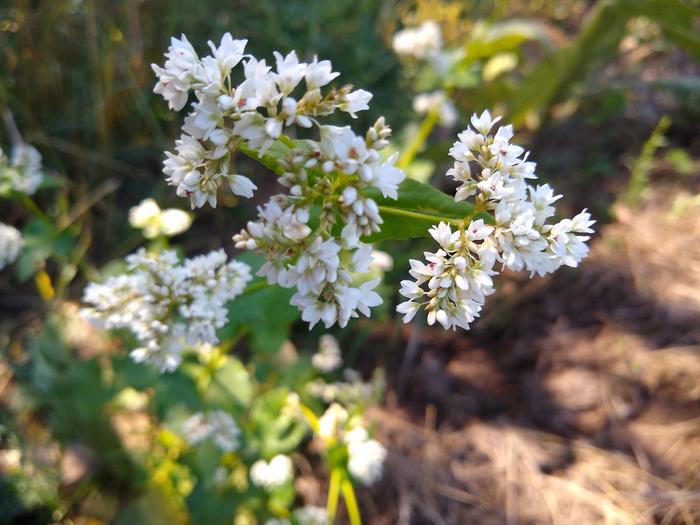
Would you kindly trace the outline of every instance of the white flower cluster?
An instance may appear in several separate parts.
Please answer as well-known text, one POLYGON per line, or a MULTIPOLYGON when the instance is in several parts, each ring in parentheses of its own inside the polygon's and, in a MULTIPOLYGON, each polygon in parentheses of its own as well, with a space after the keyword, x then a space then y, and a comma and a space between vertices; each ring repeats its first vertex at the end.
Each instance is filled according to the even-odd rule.
POLYGON ((337 340, 331 334, 325 334, 320 337, 318 351, 312 356, 311 361, 313 367, 321 372, 328 373, 338 369, 342 364, 342 354, 337 340))
POLYGON ((307 128, 313 125, 315 118, 333 113, 336 109, 352 115, 367 108, 372 95, 364 90, 353 91, 351 86, 328 90, 325 94, 320 90, 338 76, 328 61, 300 62, 294 50, 285 56, 275 51, 275 70, 264 61, 244 53, 247 40, 236 40, 227 32, 218 45, 210 41, 211 54, 200 58, 184 35, 180 39, 172 38, 164 66, 152 66, 158 78, 154 91, 166 98, 171 109, 178 111, 184 107, 191 89, 197 98, 192 106, 193 110, 185 120, 182 137, 176 143, 176 153, 167 153, 164 170, 171 185, 176 186, 178 195, 190 197, 193 208, 200 207, 206 202, 215 207, 217 192, 222 183, 227 183, 234 194, 250 198, 256 187, 248 178, 231 172, 231 156, 241 142, 262 155, 282 134, 285 127, 296 125, 307 128), (242 62, 244 81, 234 86, 231 76, 233 69, 242 62))
POLYGON ((442 34, 441 29, 438 23, 429 19, 416 27, 409 27, 401 30, 394 34, 392 45, 395 52, 400 55, 411 57, 421 60, 431 58, 438 54, 442 49, 442 34))
POLYGON ((354 134, 350 127, 320 126, 321 142, 308 141, 291 152, 282 164, 286 171, 280 181, 289 188, 289 193, 277 195, 259 209, 259 222, 248 222, 247 228, 235 236, 236 247, 261 252, 267 261, 257 274, 267 277, 268 283, 298 290, 290 302, 302 311, 302 319, 312 327, 321 320, 327 329, 337 322, 342 328, 359 313, 369 316, 371 308, 382 303, 374 289, 381 280, 368 275, 372 264, 372 248, 360 241, 360 236, 379 231, 382 221, 378 207, 373 199, 364 195, 365 189, 376 188, 386 197, 397 199, 399 185, 405 177, 404 173, 394 166, 395 157, 383 161, 378 151, 387 145, 390 130, 380 118, 363 138, 354 134), (319 213, 311 220, 315 209, 319 213))
POLYGON ((187 231, 191 225, 192 219, 189 213, 178 209, 170 209, 162 210, 154 199, 150 198, 144 200, 137 206, 131 208, 129 212, 129 222, 132 227, 143 230, 143 234, 146 238, 150 239, 162 236, 171 237, 187 231))
POLYGON ((259 271, 270 283, 298 289, 291 302, 302 311, 302 317, 312 327, 322 320, 327 328, 336 323, 344 327, 350 318, 370 314, 370 308, 382 303, 379 295, 373 291, 379 281, 356 276, 368 273, 372 250, 360 242, 360 236, 379 231, 382 221, 376 201, 366 196, 366 190, 377 189, 386 197, 397 199, 398 186, 406 175, 394 165, 397 156, 383 159, 379 151, 387 146, 391 131, 382 118, 362 137, 355 134, 349 126, 341 127, 322 125, 317 120, 339 110, 354 116, 356 112, 367 109, 371 94, 348 85, 321 91, 338 76, 329 61, 300 62, 294 50, 285 56, 275 51, 275 68, 249 55, 244 55, 245 40, 235 40, 227 33, 218 46, 210 42, 212 55, 200 58, 185 37, 172 40, 164 67, 152 66, 159 79, 155 89, 177 110, 185 106, 190 89, 196 96, 192 113, 185 119, 184 134, 176 144, 177 153, 168 153, 164 170, 171 185, 177 186, 179 195, 190 197, 194 208, 208 202, 215 206, 218 188, 225 180, 235 194, 251 197, 255 186, 248 178, 230 172, 232 153, 243 147, 263 155, 276 139, 287 146, 288 154, 279 163, 285 171, 280 180, 289 192, 273 196, 259 211, 259 222, 248 222, 247 228, 234 237, 237 248, 262 252, 268 261, 259 271), (304 128, 319 127, 320 140, 291 141, 282 132, 293 124, 304 128), (231 79, 232 68, 242 62, 245 81, 234 86, 231 79))
POLYGON ((13 263, 18 258, 23 241, 20 232, 12 226, 0 223, 0 270, 13 263))
POLYGON ((24 143, 19 143, 12 148, 12 152, 9 158, 5 154, 0 148, 0 195, 6 194, 13 191, 30 195, 36 192, 44 177, 41 154, 31 145, 24 143))
POLYGON ((441 126, 446 127, 451 127, 455 125, 458 115, 457 110, 452 102, 443 90, 439 90, 429 93, 423 93, 416 95, 413 101, 413 108, 416 113, 420 115, 425 115, 432 111, 436 111, 438 115, 438 120, 441 126))
POLYGON ((318 421, 318 433, 320 438, 328 444, 342 442, 347 446, 348 459, 347 468, 351 475, 365 485, 371 485, 381 478, 384 462, 388 453, 382 444, 370 438, 366 429, 362 426, 362 422, 356 417, 351 418, 347 411, 339 403, 332 403, 318 421))
POLYGON ((83 301, 91 306, 81 309, 81 316, 100 327, 111 329, 125 328, 131 331, 142 346, 130 352, 136 362, 149 362, 163 371, 172 371, 179 365, 185 346, 199 347, 218 343, 216 329, 223 327, 227 319, 226 303, 241 293, 251 278, 250 268, 244 262, 228 261, 225 252, 221 250, 181 261, 174 251, 167 250, 159 254, 147 253, 142 249, 126 258, 128 273, 110 277, 103 283, 91 283, 85 288, 83 301))
POLYGON ((329 518, 326 509, 321 507, 308 505, 296 510, 292 514, 292 518, 293 522, 287 519, 274 518, 266 521, 264 525, 292 525, 292 523, 295 525, 327 525, 329 518))
POLYGON ((553 224, 547 221, 555 215, 553 203, 560 198, 547 184, 534 187, 527 183, 527 179, 535 179, 535 163, 527 160, 529 154, 521 147, 510 143, 513 133, 512 126, 503 126, 491 132, 499 118, 493 119, 487 110, 480 116, 474 115, 471 119, 472 126, 461 133, 449 153, 456 161, 447 174, 460 183, 454 200, 461 201, 475 195, 475 211, 490 211, 496 219, 493 225, 473 216, 457 222, 454 229, 445 221, 428 231, 441 247, 436 253, 425 252, 426 263, 412 259, 410 274, 416 281, 403 280, 400 293, 409 300, 397 306, 397 311, 404 314, 404 322, 410 321, 422 306, 427 310, 429 324, 440 323, 445 329, 459 327, 466 329, 479 314, 486 296, 494 292, 492 277, 498 273, 494 268, 497 261, 505 268, 517 271, 524 269, 540 276, 552 272, 562 265, 575 267, 588 253, 587 242, 593 222, 585 210, 574 217, 553 224))
POLYGON ((224 452, 232 452, 236 450, 240 447, 240 440, 241 430, 233 418, 226 412, 219 410, 215 410, 207 413, 198 412, 189 417, 182 425, 180 430, 183 437, 189 444, 194 445, 210 439, 218 449, 224 452))
POLYGON ((265 490, 270 491, 287 483, 293 478, 293 464, 291 458, 282 454, 278 454, 268 462, 262 459, 257 461, 251 466, 250 473, 250 477, 252 481, 256 486, 263 487, 265 490))

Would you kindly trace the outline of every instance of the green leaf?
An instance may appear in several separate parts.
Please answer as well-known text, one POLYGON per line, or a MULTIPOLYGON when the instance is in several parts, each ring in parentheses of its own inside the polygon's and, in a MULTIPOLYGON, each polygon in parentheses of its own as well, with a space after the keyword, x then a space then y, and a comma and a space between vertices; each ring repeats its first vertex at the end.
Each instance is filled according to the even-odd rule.
POLYGON ((667 38, 675 43, 700 60, 700 34, 697 29, 697 25, 700 18, 700 11, 697 7, 692 7, 689 2, 683 2, 679 0, 619 0, 622 10, 627 13, 629 18, 633 16, 644 16, 659 25, 667 38))
POLYGON ((465 55, 462 63, 466 64, 504 52, 516 49, 524 42, 528 40, 539 40, 547 42, 545 30, 541 23, 535 21, 521 20, 508 20, 491 25, 477 24, 473 30, 473 35, 465 47, 465 55))
POLYGON ((42 267, 47 259, 52 256, 59 256, 66 257, 70 255, 75 245, 76 237, 74 230, 70 229, 59 230, 54 225, 36 217, 28 223, 22 231, 23 245, 20 257, 17 266, 17 277, 20 282, 24 282, 35 274, 38 269, 42 267))
POLYGON ((589 72, 606 59, 617 54, 620 41, 625 34, 628 20, 633 17, 645 16, 659 25, 667 37, 696 57, 700 57, 700 38, 696 26, 699 14, 697 10, 677 0, 601 0, 593 8, 583 28, 571 44, 563 47, 541 61, 526 77, 514 94, 510 104, 510 118, 516 126, 531 113, 546 119, 553 105, 564 100, 576 83, 586 78, 589 72))
MULTIPOLYGON (((257 151, 251 148, 244 143, 238 144, 238 150, 254 160, 262 164, 269 169, 279 175, 282 175, 285 171, 279 162, 290 154, 293 150, 283 141, 277 139, 261 157, 257 151)), ((305 148, 309 142, 303 140, 289 140, 298 148, 305 148)))
POLYGON ((289 509, 294 502, 296 496, 296 492, 293 484, 290 482, 284 484, 281 486, 276 488, 270 493, 268 506, 272 509, 281 509, 279 508, 289 509))
MULTIPOLYGON (((191 522, 195 525, 220 525, 233 523, 233 517, 238 506, 239 506, 241 497, 238 493, 230 491, 224 494, 220 494, 212 488, 210 484, 205 480, 199 479, 195 485, 194 489, 187 497, 187 505, 191 518, 191 522)), ((137 521, 133 521, 134 524, 141 523, 137 521)))
POLYGON ((622 9, 617 2, 600 1, 593 8, 583 28, 571 44, 563 47, 539 62, 514 92, 509 105, 511 120, 516 126, 525 120, 530 113, 546 119, 551 107, 565 98, 574 83, 583 79, 601 60, 617 51, 619 43, 625 32, 625 25, 631 14, 622 9))
POLYGON ((284 414, 284 408, 287 402, 289 390, 285 388, 276 388, 256 397, 252 405, 250 413, 250 420, 255 426, 255 434, 257 438, 260 456, 269 459, 280 453, 288 453, 296 448, 309 431, 307 425, 292 417, 284 414))
MULTIPOLYGON (((298 309, 288 304, 295 290, 282 288, 278 286, 267 286, 264 279, 257 279, 249 284, 250 292, 245 292, 229 304, 229 323, 217 333, 222 341, 233 339, 238 334, 247 332, 251 347, 258 352, 270 354, 276 353, 287 338, 290 327, 298 318, 300 314, 298 309)), ((250 265, 254 272, 262 265, 262 258, 247 254, 239 259, 250 265)))
MULTIPOLYGON (((454 198, 429 185, 407 178, 400 186, 397 200, 383 197, 379 192, 373 190, 367 193, 378 203, 383 221, 381 232, 368 236, 364 239, 367 243, 390 239, 405 239, 421 237, 426 237, 428 228, 442 221, 461 221, 473 214, 474 206, 466 202, 455 202, 454 198)), ((487 214, 483 213, 477 216, 487 221, 494 220, 487 214)))
POLYGON ((184 525, 188 522, 187 517, 181 512, 160 492, 151 491, 145 493, 132 502, 119 514, 114 522, 115 525, 131 525, 137 523, 143 525, 184 525))
POLYGON ((240 361, 231 357, 227 357, 224 365, 214 372, 208 387, 206 395, 207 402, 216 407, 224 409, 238 407, 248 407, 253 397, 254 387, 249 373, 240 361))

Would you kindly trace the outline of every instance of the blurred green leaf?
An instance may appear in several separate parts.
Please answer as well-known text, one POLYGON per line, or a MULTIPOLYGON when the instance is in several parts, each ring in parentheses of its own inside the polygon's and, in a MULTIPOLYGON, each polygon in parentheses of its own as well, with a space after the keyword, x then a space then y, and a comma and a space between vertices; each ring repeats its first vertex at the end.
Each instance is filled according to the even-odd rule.
MULTIPOLYGON (((406 239, 425 236, 428 229, 445 219, 460 220, 467 218, 473 213, 473 206, 466 202, 455 202, 454 198, 429 185, 407 178, 399 187, 399 195, 397 200, 382 197, 378 191, 368 192, 375 200, 380 207, 380 212, 384 221, 381 227, 381 232, 373 234, 364 239, 368 242, 375 242, 388 239, 406 239)), ((486 220, 491 220, 487 214, 478 214, 486 220)))
POLYGON ((207 401, 210 405, 218 408, 227 409, 236 407, 241 408, 247 407, 250 403, 252 399, 254 390, 253 384, 249 373, 240 361, 231 357, 227 357, 225 363, 213 373, 205 396, 207 401))
POLYGON ((155 491, 150 491, 143 494, 133 501, 119 514, 114 522, 114 525, 184 525, 188 523, 187 516, 177 509, 178 508, 162 494, 155 491))
POLYGON ((516 49, 524 42, 528 40, 537 40, 548 42, 544 28, 540 22, 527 20, 509 20, 489 25, 482 23, 478 23, 474 26, 470 40, 466 43, 463 64, 467 64, 505 52, 516 49))
POLYGON ((187 498, 187 505, 193 525, 214 525, 229 524, 233 523, 233 517, 236 509, 240 503, 241 499, 241 494, 234 492, 229 492, 222 494, 212 489, 207 479, 199 479, 194 488, 187 498))
MULTIPOLYGON (((288 303, 295 291, 277 286, 267 286, 264 279, 257 279, 249 284, 250 292, 245 292, 229 304, 229 324, 219 331, 219 336, 222 341, 230 339, 241 333, 247 333, 252 347, 255 351, 270 354, 277 352, 282 344, 288 337, 289 328, 300 316, 299 310, 288 303)), ((248 254, 239 258, 252 266, 253 272, 257 271, 262 263, 262 258, 248 254)))
POLYGON ((287 402, 288 390, 284 388, 277 388, 255 398, 251 408, 250 418, 255 428, 260 455, 268 460, 280 453, 286 453, 294 449, 307 434, 308 428, 305 423, 300 422, 296 418, 283 415, 283 410, 287 402))
POLYGON ((573 41, 540 61, 525 78, 509 103, 511 119, 516 126, 532 115, 544 119, 548 118, 551 107, 566 98, 570 93, 574 84, 583 79, 606 58, 616 54, 621 40, 625 34, 627 22, 633 17, 644 16, 659 24, 665 35, 696 57, 700 57, 700 37, 696 28, 699 14, 697 10, 677 0, 599 0, 591 11, 582 29, 573 41))
POLYGON ((674 42, 698 59, 700 59, 700 34, 698 30, 698 23, 700 19, 700 10, 697 5, 693 7, 689 3, 678 0, 618 0, 621 8, 629 17, 636 16, 644 16, 659 25, 668 39, 674 42))
POLYGON ((44 264, 49 257, 56 256, 69 257, 75 245, 77 237, 75 229, 71 228, 60 230, 53 224, 39 218, 35 218, 26 225, 22 232, 22 236, 24 241, 20 257, 16 266, 18 280, 24 282, 34 275, 44 264))

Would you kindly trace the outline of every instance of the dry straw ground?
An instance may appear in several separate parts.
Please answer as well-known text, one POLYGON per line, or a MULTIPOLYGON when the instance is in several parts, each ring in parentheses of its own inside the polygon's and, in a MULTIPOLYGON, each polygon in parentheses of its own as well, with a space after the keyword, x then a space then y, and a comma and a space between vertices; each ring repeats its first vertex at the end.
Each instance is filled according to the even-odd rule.
POLYGON ((511 287, 519 293, 501 293, 479 331, 456 338, 429 333, 405 332, 408 345, 417 348, 415 366, 393 377, 387 405, 373 414, 381 436, 392 452, 382 489, 362 498, 377 517, 372 524, 562 524, 593 525, 700 524, 700 208, 669 214, 675 191, 655 191, 655 198, 636 209, 616 208, 617 221, 601 229, 588 260, 578 272, 562 272, 548 280, 520 283, 514 275, 511 287))

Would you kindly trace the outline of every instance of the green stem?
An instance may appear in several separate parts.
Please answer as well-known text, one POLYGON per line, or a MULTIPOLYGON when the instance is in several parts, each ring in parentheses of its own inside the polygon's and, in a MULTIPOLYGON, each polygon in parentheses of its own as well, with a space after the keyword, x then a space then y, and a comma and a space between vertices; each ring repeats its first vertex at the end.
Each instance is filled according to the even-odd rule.
POLYGON ((379 205, 378 208, 380 212, 390 214, 408 217, 433 222, 440 222, 438 221, 446 222, 453 225, 459 226, 463 224, 466 219, 455 219, 442 216, 426 214, 418 212, 396 208, 389 206, 379 205))
POLYGON ((38 217, 47 222, 54 222, 45 214, 44 214, 32 198, 26 194, 22 194, 20 198, 22 203, 28 211, 38 217))
POLYGON ((254 282, 248 286, 246 288, 242 293, 241 296, 256 292, 264 289, 270 286, 265 279, 261 279, 261 280, 254 282))
POLYGON ((281 134, 279 138, 279 140, 291 149, 295 149, 296 147, 292 139, 283 134, 281 134))
POLYGON ((330 524, 333 524, 336 516, 339 499, 341 482, 343 473, 340 469, 336 468, 331 471, 331 473, 327 503, 327 512, 330 524))
POLYGON ((362 525, 362 522, 352 482, 347 477, 342 481, 341 486, 342 492, 344 497, 349 518, 351 525, 362 525))
POLYGON ((396 164, 400 169, 405 169, 413 160, 420 149, 425 143, 430 133, 438 121, 439 115, 439 108, 433 108, 426 116, 421 125, 417 133, 408 144, 400 156, 396 164))

